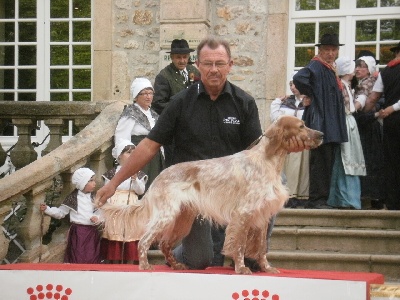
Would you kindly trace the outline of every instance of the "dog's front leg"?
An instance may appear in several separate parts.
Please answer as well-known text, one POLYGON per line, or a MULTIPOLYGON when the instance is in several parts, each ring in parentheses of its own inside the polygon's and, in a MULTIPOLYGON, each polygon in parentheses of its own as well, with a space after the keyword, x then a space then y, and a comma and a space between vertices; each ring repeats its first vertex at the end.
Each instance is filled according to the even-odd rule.
POLYGON ((252 274, 251 270, 245 266, 244 261, 244 253, 245 255, 247 237, 249 229, 248 222, 248 215, 240 215, 238 214, 231 219, 235 221, 233 221, 227 226, 226 231, 226 236, 223 251, 224 254, 231 257, 234 261, 235 265, 235 272, 239 274, 252 274))
POLYGON ((255 243, 259 244, 257 256, 257 261, 259 265, 262 272, 275 273, 279 273, 279 271, 275 268, 270 265, 268 261, 266 256, 267 242, 267 234, 268 226, 264 229, 260 230, 256 230, 255 233, 257 241, 255 243))

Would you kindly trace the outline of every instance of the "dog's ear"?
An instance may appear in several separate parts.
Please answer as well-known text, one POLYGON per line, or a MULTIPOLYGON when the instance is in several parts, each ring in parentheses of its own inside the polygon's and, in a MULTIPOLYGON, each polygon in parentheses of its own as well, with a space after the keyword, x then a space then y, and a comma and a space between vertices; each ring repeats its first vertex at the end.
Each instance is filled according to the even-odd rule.
POLYGON ((278 120, 274 122, 266 129, 265 135, 269 140, 268 144, 267 145, 266 153, 267 157, 269 157, 275 154, 278 149, 281 148, 281 145, 283 141, 283 136, 284 132, 279 123, 279 120, 278 120))

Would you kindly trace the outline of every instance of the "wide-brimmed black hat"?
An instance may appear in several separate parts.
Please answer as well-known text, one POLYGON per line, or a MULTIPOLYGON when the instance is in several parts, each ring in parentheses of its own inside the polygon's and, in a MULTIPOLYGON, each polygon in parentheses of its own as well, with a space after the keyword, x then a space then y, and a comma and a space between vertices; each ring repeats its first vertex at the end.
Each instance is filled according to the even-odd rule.
POLYGON ((400 50, 400 41, 397 46, 390 48, 391 53, 392 52, 395 52, 400 50))
POLYGON ((166 53, 175 54, 186 54, 195 51, 194 49, 190 49, 188 43, 185 39, 174 39, 171 44, 171 51, 167 51, 166 53))
POLYGON ((368 50, 360 50, 360 51, 357 56, 357 60, 358 59, 361 57, 366 56, 370 56, 374 58, 377 65, 378 63, 379 65, 380 60, 377 60, 374 53, 368 50))
POLYGON ((320 47, 318 46, 325 45, 341 46, 345 45, 339 43, 338 35, 337 34, 333 34, 327 33, 322 36, 319 43, 314 46, 320 47))

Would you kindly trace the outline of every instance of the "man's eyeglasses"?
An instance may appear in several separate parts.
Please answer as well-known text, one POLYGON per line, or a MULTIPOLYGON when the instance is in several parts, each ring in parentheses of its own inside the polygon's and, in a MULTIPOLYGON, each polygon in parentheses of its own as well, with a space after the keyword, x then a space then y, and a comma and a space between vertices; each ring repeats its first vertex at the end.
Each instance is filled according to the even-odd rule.
POLYGON ((226 67, 229 63, 229 62, 220 61, 214 62, 209 61, 206 61, 202 62, 198 62, 204 66, 205 68, 210 69, 214 66, 218 69, 222 69, 226 67))
POLYGON ((142 92, 137 94, 140 96, 154 96, 154 92, 142 92))

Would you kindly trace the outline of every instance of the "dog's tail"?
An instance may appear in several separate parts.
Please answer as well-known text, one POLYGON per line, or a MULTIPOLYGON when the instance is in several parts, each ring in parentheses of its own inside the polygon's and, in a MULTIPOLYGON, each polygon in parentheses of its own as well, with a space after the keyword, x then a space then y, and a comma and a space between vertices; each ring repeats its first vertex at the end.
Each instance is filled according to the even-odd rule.
POLYGON ((107 203, 101 207, 104 222, 103 233, 103 237, 111 240, 128 241, 140 240, 144 233, 146 228, 146 226, 149 221, 150 211, 145 208, 149 205, 130 205, 118 206, 107 203))

